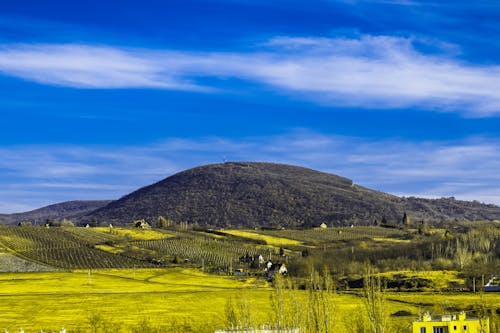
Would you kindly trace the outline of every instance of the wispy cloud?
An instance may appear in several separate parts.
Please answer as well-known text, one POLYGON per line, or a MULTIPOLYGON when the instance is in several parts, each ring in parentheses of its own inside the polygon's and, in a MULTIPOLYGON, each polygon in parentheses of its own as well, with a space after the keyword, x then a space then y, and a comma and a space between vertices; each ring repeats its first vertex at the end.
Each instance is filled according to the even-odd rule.
POLYGON ((41 83, 79 88, 96 88, 100 89, 135 88, 168 89, 196 91, 222 91, 217 82, 221 78, 235 78, 255 82, 287 94, 329 105, 374 108, 401 108, 419 106, 435 110, 456 111, 483 116, 500 113, 500 96, 495 88, 500 86, 500 65, 476 65, 459 61, 441 44, 443 52, 423 53, 414 44, 430 42, 410 38, 362 35, 356 38, 277 37, 257 46, 257 50, 252 52, 207 52, 201 53, 172 50, 127 49, 108 46, 84 45, 4 45, 0 47, 0 73, 41 83))
POLYGON ((186 81, 181 77, 175 77, 175 65, 172 72, 169 68, 171 59, 175 59, 175 54, 166 52, 161 55, 164 61, 160 61, 154 51, 122 49, 104 46, 98 46, 71 44, 63 44, 61 45, 13 45, 3 46, 0 50, 0 71, 10 75, 41 83, 80 88, 131 88, 140 87, 164 89, 197 90, 202 88, 186 81))
POLYGON ((0 206, 4 212, 13 212, 22 208, 33 208, 61 201, 81 199, 113 199, 187 168, 209 163, 221 163, 224 159, 240 161, 265 161, 300 165, 341 175, 353 179, 355 183, 371 188, 396 194, 432 197, 445 197, 454 196, 458 198, 500 204, 500 170, 500 143, 497 139, 475 138, 453 142, 427 142, 421 143, 386 140, 370 141, 361 138, 326 135, 305 130, 298 130, 288 134, 264 137, 249 137, 236 140, 227 138, 211 137, 196 139, 172 138, 162 142, 139 147, 135 146, 116 147, 104 146, 81 147, 58 145, 22 146, 0 149, 0 185, 0 206), (13 155, 31 162, 20 165, 13 155), (72 172, 68 165, 76 165, 72 172))

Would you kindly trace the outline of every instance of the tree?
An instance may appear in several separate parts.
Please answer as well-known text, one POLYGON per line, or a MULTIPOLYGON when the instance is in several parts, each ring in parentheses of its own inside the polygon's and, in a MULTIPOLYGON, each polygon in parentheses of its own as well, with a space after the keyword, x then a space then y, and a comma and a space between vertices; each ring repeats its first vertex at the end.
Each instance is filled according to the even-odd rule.
POLYGON ((364 302, 369 321, 370 333, 384 333, 389 332, 389 324, 388 319, 389 317, 386 308, 385 286, 383 287, 380 277, 373 276, 372 267, 368 264, 366 268, 364 280, 364 302))
POLYGON ((225 309, 225 313, 227 325, 230 329, 234 329, 251 328, 254 323, 253 321, 251 308, 246 296, 242 295, 235 303, 231 297, 226 302, 225 309))
POLYGON ((402 222, 403 226, 408 227, 410 227, 411 223, 411 221, 409 216, 405 211, 402 219, 402 222))
POLYGON ((158 216, 157 221, 157 227, 160 228, 165 229, 169 227, 170 227, 170 221, 166 219, 166 218, 162 216, 158 216))
POLYGON ((457 237, 456 241, 455 260, 461 271, 463 270, 465 266, 469 264, 472 260, 472 253, 470 252, 468 247, 466 243, 460 241, 457 237))
POLYGON ((317 271, 312 271, 308 283, 308 302, 307 325, 307 332, 327 333, 336 331, 336 315, 334 299, 335 291, 333 280, 326 267, 321 276, 317 271))
POLYGON ((60 226, 65 227, 73 227, 75 226, 73 221, 72 221, 68 219, 64 218, 60 223, 60 226))

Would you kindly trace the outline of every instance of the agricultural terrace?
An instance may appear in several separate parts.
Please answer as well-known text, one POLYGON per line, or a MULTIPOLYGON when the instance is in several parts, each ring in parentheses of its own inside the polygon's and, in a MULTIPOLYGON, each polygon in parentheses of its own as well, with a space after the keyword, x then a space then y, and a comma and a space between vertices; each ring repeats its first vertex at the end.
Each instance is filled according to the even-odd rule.
POLYGON ((112 235, 106 235, 87 228, 74 228, 14 227, 0 226, 0 245, 19 256, 28 260, 42 265, 68 269, 87 268, 109 268, 144 267, 151 266, 149 263, 129 256, 124 256, 112 254, 95 248, 95 245, 102 242, 112 242, 117 239, 112 235))
POLYGON ((163 267, 181 264, 193 267, 203 267, 208 270, 230 272, 235 265, 239 262, 239 258, 246 256, 255 256, 261 253, 269 254, 271 258, 278 258, 278 250, 271 246, 267 247, 260 244, 245 241, 234 237, 228 240, 224 237, 216 238, 206 232, 184 231, 146 230, 126 228, 100 228, 54 227, 49 228, 28 226, 22 227, 14 227, 0 226, 0 246, 20 257, 39 264, 45 266, 67 269, 100 268, 163 267))

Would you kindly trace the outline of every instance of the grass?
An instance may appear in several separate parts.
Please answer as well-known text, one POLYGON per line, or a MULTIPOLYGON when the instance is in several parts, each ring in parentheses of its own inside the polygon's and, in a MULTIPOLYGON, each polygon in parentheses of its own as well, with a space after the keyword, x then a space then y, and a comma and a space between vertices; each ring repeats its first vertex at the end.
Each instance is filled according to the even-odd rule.
POLYGON ((267 235, 253 232, 237 230, 224 230, 224 233, 235 236, 245 238, 258 240, 266 242, 266 244, 276 246, 299 246, 304 244, 300 241, 294 240, 292 239, 267 235))

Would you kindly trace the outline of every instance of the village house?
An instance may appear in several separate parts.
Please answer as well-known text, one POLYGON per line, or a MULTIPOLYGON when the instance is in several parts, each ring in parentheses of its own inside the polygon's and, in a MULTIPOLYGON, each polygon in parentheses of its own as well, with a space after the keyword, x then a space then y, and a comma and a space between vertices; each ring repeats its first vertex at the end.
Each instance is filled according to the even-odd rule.
POLYGON ((486 333, 490 333, 489 326, 489 318, 482 319, 476 318, 467 318, 465 312, 461 312, 458 316, 454 315, 445 315, 435 318, 431 317, 428 313, 424 314, 419 320, 413 322, 412 328, 412 333, 486 333))
POLYGON ((283 263, 274 264, 270 261, 268 261, 265 265, 264 271, 265 271, 266 276, 270 278, 273 277, 276 272, 277 272, 282 275, 286 275, 288 273, 286 265, 283 263))
POLYGON ((143 229, 151 229, 151 226, 143 219, 139 220, 135 220, 133 223, 133 224, 136 228, 143 229))

